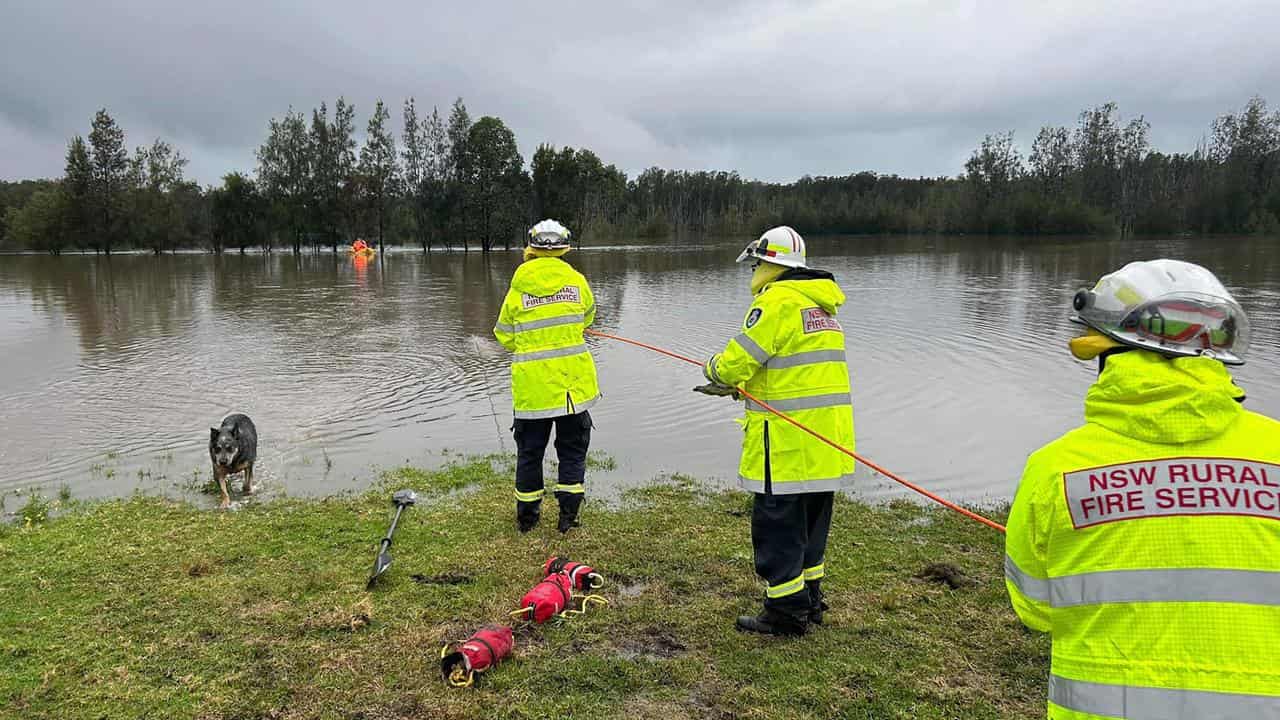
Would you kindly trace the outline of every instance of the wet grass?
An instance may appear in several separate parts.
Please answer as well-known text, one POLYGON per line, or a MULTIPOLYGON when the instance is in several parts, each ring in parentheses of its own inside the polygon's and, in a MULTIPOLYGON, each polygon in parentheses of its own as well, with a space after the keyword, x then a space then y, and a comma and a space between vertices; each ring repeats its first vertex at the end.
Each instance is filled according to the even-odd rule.
POLYGON ((762 589, 752 575, 747 494, 706 492, 682 477, 655 483, 610 509, 588 503, 582 528, 563 538, 547 524, 524 537, 513 529, 509 470, 504 459, 461 460, 433 473, 404 467, 386 474, 375 492, 317 500, 284 499, 220 513, 150 496, 79 506, 64 515, 0 528, 0 718, 629 718, 1022 718, 1043 716, 1048 642, 1023 630, 1007 606, 1001 581, 1001 537, 978 524, 906 503, 874 508, 841 499, 837 508, 828 558, 829 623, 800 641, 763 638, 732 632, 733 616, 755 610, 762 589), (467 690, 448 689, 438 677, 438 648, 484 624, 501 621, 536 578, 546 556, 560 553, 592 563, 606 575, 608 608, 519 635, 515 657, 467 690), (377 544, 389 520, 389 492, 405 485, 420 492, 419 505, 406 511, 392 549, 396 561, 373 592, 364 589, 377 544))

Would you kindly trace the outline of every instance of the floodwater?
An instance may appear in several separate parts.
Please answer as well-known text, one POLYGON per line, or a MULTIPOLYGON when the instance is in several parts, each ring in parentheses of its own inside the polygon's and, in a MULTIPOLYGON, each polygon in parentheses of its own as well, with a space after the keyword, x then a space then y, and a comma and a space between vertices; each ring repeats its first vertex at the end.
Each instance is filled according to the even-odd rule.
MULTIPOLYGON (((217 501, 192 489, 209 479, 208 428, 232 411, 246 412, 256 421, 260 438, 257 478, 265 496, 326 494, 368 486, 380 470, 407 464, 436 466, 454 453, 512 451, 508 357, 489 332, 519 253, 423 255, 405 250, 368 263, 344 255, 235 255, 2 257, 0 269, 0 495, 68 489, 73 497, 118 497, 138 490, 217 501)), ((1280 416, 1280 239, 1045 240, 1041 238, 815 238, 810 244, 811 265, 833 271, 849 299, 839 316, 846 330, 859 453, 947 497, 980 502, 1010 498, 1027 453, 1081 421, 1083 396, 1096 371, 1065 351, 1073 291, 1131 260, 1165 256, 1197 261, 1217 271, 1251 315, 1255 332, 1248 365, 1236 372, 1254 410, 1280 416)), ((727 486, 736 475, 739 405, 689 392, 702 381, 699 369, 635 347, 591 338, 605 398, 594 410, 593 449, 614 460, 589 470, 589 489, 636 487, 675 471, 727 486)), ((637 241, 573 251, 568 259, 588 276, 598 300, 597 327, 700 358, 717 351, 736 333, 749 300, 748 267, 732 263, 745 239, 647 243, 637 241)), ((904 494, 890 482, 860 469, 857 493, 874 500, 904 494)))

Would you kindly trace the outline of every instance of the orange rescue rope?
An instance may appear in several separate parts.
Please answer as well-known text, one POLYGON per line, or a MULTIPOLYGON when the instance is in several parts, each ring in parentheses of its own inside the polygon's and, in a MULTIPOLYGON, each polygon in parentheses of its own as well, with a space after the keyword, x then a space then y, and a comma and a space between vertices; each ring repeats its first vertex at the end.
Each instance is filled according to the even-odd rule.
MULTIPOLYGON (((1007 530, 1003 525, 951 502, 903 478, 829 439, 760 400, 741 388, 737 388, 739 393, 785 421, 835 449, 851 457, 876 472, 954 511, 1003 533, 1007 530)), ((585 328, 585 334, 615 340, 643 348, 701 367, 703 363, 699 361, 658 347, 623 337, 585 328)))

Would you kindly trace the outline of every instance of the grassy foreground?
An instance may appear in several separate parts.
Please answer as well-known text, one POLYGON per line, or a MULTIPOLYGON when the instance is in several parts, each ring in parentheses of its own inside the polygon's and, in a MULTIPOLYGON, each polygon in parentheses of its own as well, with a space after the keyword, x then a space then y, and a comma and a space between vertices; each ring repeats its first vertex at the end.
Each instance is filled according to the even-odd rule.
POLYGON ((904 503, 879 508, 839 499, 827 558, 828 624, 800 640, 761 638, 732 631, 733 616, 756 610, 762 589, 752 572, 748 494, 707 492, 677 477, 628 495, 616 509, 587 504, 581 529, 560 537, 549 522, 525 537, 515 532, 507 459, 464 460, 437 472, 396 470, 369 494, 320 500, 285 500, 218 513, 162 499, 142 497, 87 506, 48 522, 0 528, 0 718, 664 718, 1043 718, 1048 642, 1022 629, 1008 607, 1001 580, 1002 536, 959 516, 904 503), (460 640, 478 626, 503 620, 554 552, 592 563, 607 576, 608 609, 518 633, 515 656, 470 689, 449 689, 440 680, 437 657, 443 639, 460 640), (389 488, 418 489, 421 503, 406 512, 393 549, 395 562, 379 587, 367 593, 363 585, 389 517, 389 488), (956 588, 914 575, 935 562, 952 563, 973 580, 956 588))

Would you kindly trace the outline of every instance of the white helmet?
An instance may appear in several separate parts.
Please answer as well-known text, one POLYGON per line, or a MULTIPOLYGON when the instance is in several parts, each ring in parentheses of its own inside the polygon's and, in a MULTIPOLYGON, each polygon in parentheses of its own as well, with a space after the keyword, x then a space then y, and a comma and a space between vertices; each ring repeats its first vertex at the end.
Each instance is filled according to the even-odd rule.
POLYGON ((766 231, 758 240, 751 243, 737 258, 737 263, 751 258, 791 268, 806 268, 806 255, 805 242, 797 232, 788 226, 779 226, 766 231))
POLYGON ((1182 261, 1159 259, 1154 261, 1134 262, 1102 278, 1092 290, 1082 290, 1075 295, 1073 305, 1078 314, 1073 320, 1084 324, 1122 344, 1171 356, 1206 356, 1230 365, 1241 365, 1248 346, 1250 326, 1244 311, 1216 277, 1204 267, 1182 261))
POLYGON ((557 221, 549 219, 544 219, 529 229, 529 247, 549 250, 570 248, 570 231, 557 221))

